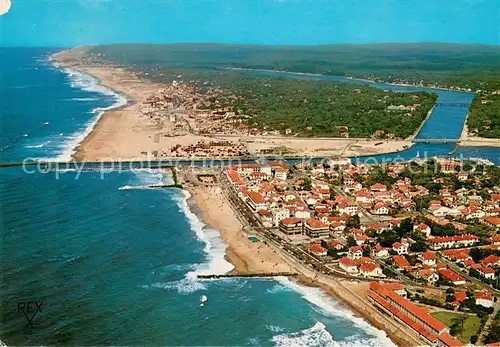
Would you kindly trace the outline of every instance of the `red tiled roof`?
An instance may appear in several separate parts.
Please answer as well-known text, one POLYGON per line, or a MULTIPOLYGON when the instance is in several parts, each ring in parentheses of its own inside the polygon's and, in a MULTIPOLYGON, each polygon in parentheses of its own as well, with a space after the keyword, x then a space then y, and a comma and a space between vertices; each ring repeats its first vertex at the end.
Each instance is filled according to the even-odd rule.
POLYGON ((251 191, 251 192, 248 193, 248 196, 256 203, 264 203, 265 201, 263 197, 259 194, 256 192, 251 191))
POLYGON ((463 262, 464 266, 469 267, 475 264, 474 260, 472 259, 468 259, 463 262))
POLYGON ((494 235, 490 238, 488 239, 491 243, 500 242, 500 234, 495 234, 497 235, 494 235))
POLYGON ((234 183, 243 184, 244 182, 236 171, 232 170, 229 170, 227 171, 231 179, 234 183))
POLYGON ((488 274, 494 274, 495 272, 495 270, 489 267, 482 267, 481 270, 483 273, 488 274))
POLYGON ((327 244, 332 247, 342 246, 343 248, 343 244, 336 240, 331 240, 327 241, 327 244))
POLYGON ((434 252, 429 251, 425 251, 427 252, 423 253, 423 259, 426 260, 433 260, 437 259, 437 258, 434 252))
POLYGON ((430 228, 429 227, 427 224, 423 223, 422 223, 418 225, 418 229, 422 230, 430 228))
POLYGON ((450 242, 455 241, 478 240, 479 240, 479 237, 475 235, 468 234, 464 234, 462 235, 452 236, 436 237, 429 240, 429 242, 433 243, 450 242))
POLYGON ((321 253, 327 252, 327 249, 323 247, 320 245, 309 245, 308 248, 309 250, 314 252, 321 253))
POLYGON ((479 299, 493 300, 493 297, 491 293, 489 292, 476 292, 474 296, 474 298, 479 299))
POLYGON ((290 217, 291 218, 286 218, 281 220, 280 222, 286 225, 291 225, 296 224, 303 221, 303 219, 302 218, 290 217))
POLYGON ((375 263, 370 262, 368 263, 362 264, 360 267, 360 271, 365 272, 371 272, 380 267, 379 265, 375 263))
POLYGON ((344 264, 348 266, 356 266, 356 263, 352 260, 346 257, 344 257, 339 259, 339 262, 344 264))
POLYGON ((496 226, 500 226, 500 217, 486 216, 484 217, 482 217, 482 219, 496 226))
POLYGON ((462 291, 458 293, 455 296, 455 303, 460 303, 466 299, 467 298, 467 294, 466 291, 462 291))
POLYGON ((464 281, 466 279, 449 269, 444 269, 446 270, 439 270, 439 274, 440 274, 448 279, 453 282, 464 281))
POLYGON ((385 289, 392 291, 404 289, 405 288, 403 284, 394 282, 390 283, 388 283, 384 284, 385 289))
POLYGON ((460 347, 464 345, 457 339, 448 333, 444 332, 446 333, 439 334, 438 339, 450 347, 460 347))
POLYGON ((409 267, 411 266, 407 259, 403 256, 399 255, 393 257, 394 262, 399 266, 404 267, 409 267))
POLYGON ((500 263, 500 257, 492 254, 482 260, 482 263, 485 265, 500 263))
POLYGON ((435 330, 440 331, 446 328, 446 326, 433 317, 424 309, 420 308, 406 299, 393 292, 389 291, 381 285, 376 283, 378 285, 371 285, 375 282, 371 282, 369 287, 373 290, 368 291, 368 295, 374 300, 406 324, 430 341, 434 343, 438 337, 432 333, 384 299, 383 297, 389 297, 399 305, 402 306, 427 324, 433 327, 435 330))
POLYGON ((407 310, 431 327, 437 331, 443 331, 447 327, 441 322, 429 314, 426 310, 419 307, 410 301, 397 294, 393 292, 389 292, 387 296, 393 301, 407 310))
POLYGON ((311 227, 314 228, 327 228, 327 225, 320 221, 321 220, 313 219, 308 219, 306 223, 307 224, 311 227))

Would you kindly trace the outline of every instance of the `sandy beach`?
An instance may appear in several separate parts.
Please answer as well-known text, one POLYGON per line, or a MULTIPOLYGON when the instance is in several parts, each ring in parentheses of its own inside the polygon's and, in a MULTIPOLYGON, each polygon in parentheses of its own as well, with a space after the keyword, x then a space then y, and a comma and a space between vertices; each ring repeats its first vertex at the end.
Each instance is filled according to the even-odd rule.
POLYGON ((353 281, 340 278, 331 278, 305 267, 283 252, 264 242, 251 242, 248 238, 251 234, 245 220, 234 211, 224 191, 219 185, 208 186, 193 184, 188 184, 184 187, 189 191, 194 202, 201 211, 203 220, 210 226, 219 230, 222 238, 228 246, 226 250, 226 257, 235 267, 234 272, 239 273, 266 272, 299 272, 298 280, 301 285, 320 287, 326 292, 338 299, 351 310, 375 327, 385 331, 394 343, 401 346, 409 346, 422 345, 420 338, 412 331, 379 312, 366 298, 366 292, 368 288, 368 282, 353 281))
POLYGON ((227 259, 235 266, 235 272, 240 273, 263 272, 291 272, 294 270, 277 253, 262 242, 258 242, 254 243, 248 240, 248 237, 253 235, 245 232, 247 229, 234 213, 221 188, 218 186, 205 187, 201 186, 190 186, 188 189, 196 205, 202 212, 203 221, 212 227, 219 230, 222 238, 228 246, 226 250, 227 259))
POLYGON ((500 139, 492 139, 474 136, 470 134, 467 124, 467 118, 464 123, 464 126, 460 137, 460 141, 462 141, 459 146, 468 147, 479 147, 483 146, 492 147, 500 147, 500 139))
POLYGON ((179 144, 187 145, 196 143, 201 137, 190 134, 185 136, 173 137, 166 137, 161 134, 167 130, 143 117, 139 111, 139 102, 163 88, 163 86, 138 77, 133 73, 117 67, 102 67, 88 65, 80 60, 79 51, 72 50, 62 52, 53 56, 53 60, 62 66, 86 73, 99 79, 100 84, 121 94, 127 98, 128 102, 125 106, 105 112, 101 117, 92 132, 81 142, 76 151, 74 158, 79 161, 97 161, 138 160, 153 159, 153 152, 162 148, 169 147, 179 144))
MULTIPOLYGON (((389 141, 358 139, 326 138, 302 138, 279 136, 252 136, 230 135, 202 136, 195 133, 186 133, 179 136, 172 136, 168 135, 172 130, 167 123, 154 122, 140 114, 141 103, 160 90, 164 89, 166 85, 154 83, 120 67, 96 65, 87 62, 82 57, 85 50, 79 48, 57 53, 52 58, 58 65, 85 73, 99 79, 100 84, 126 97, 128 101, 127 105, 105 112, 101 117, 92 132, 80 143, 73 157, 79 161, 93 161, 142 160, 155 159, 155 154, 166 148, 170 148, 176 145, 186 146, 193 145, 202 140, 207 141, 219 140, 241 142, 245 144, 252 155, 260 155, 262 151, 271 150, 276 154, 282 154, 319 157, 341 155, 353 156, 392 153, 404 150, 412 145, 410 140, 389 141)), ((193 122, 186 116, 186 122, 193 122)))
MULTIPOLYGON (((301 284, 318 286, 339 299, 372 325, 387 332, 388 336, 398 345, 409 346, 419 345, 423 342, 412 332, 377 311, 365 298, 367 283, 326 277, 298 264, 285 253, 264 242, 251 242, 248 237, 253 236, 245 220, 234 211, 222 188, 216 185, 211 186, 188 184, 184 187, 190 192, 192 200, 201 211, 203 221, 210 226, 219 230, 222 238, 227 245, 226 254, 227 258, 235 267, 234 271, 238 273, 263 272, 298 272, 302 274, 300 280, 301 284)), ((119 67, 89 65, 82 61, 78 49, 57 54, 53 59, 61 66, 81 71, 99 79, 101 84, 127 97, 128 103, 123 107, 108 111, 103 115, 90 135, 80 144, 74 156, 75 160, 88 161, 111 160, 137 160, 152 159, 154 152, 162 148, 180 144, 193 144, 205 137, 191 133, 180 136, 169 137, 161 135, 167 130, 141 116, 139 108, 141 102, 165 86, 160 84, 153 83, 119 67)), ((412 145, 410 141, 371 141, 351 139, 311 139, 279 137, 241 137, 241 141, 246 143, 251 153, 257 153, 265 149, 283 147, 302 155, 320 156, 333 155, 365 155, 398 152, 412 145)), ((217 136, 221 139, 230 140, 235 137, 217 136)))

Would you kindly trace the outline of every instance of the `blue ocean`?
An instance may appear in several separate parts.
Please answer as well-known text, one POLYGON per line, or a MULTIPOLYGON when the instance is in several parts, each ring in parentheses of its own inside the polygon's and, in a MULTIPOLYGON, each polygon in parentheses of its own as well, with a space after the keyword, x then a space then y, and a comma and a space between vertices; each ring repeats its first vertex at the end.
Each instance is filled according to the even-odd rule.
MULTIPOLYGON (((195 280, 198 273, 230 271, 233 266, 224 259, 225 247, 217 231, 206 226, 199 217, 186 192, 174 190, 120 190, 122 186, 166 182, 172 178, 153 171, 86 173, 67 172, 59 175, 28 172, 19 167, 0 168, 1 235, 0 288, 0 339, 8 345, 213 345, 318 346, 386 346, 392 344, 383 331, 377 330, 320 289, 302 286, 286 278, 264 279, 195 280), (43 302, 42 311, 37 313, 32 328, 17 307, 19 302, 43 302), (200 308, 201 295, 208 296, 208 304, 200 308)), ((1 162, 18 162, 28 158, 68 159, 105 110, 122 105, 125 101, 122 97, 102 87, 92 77, 55 66, 47 58, 57 50, 45 49, 1 48, 1 162)))

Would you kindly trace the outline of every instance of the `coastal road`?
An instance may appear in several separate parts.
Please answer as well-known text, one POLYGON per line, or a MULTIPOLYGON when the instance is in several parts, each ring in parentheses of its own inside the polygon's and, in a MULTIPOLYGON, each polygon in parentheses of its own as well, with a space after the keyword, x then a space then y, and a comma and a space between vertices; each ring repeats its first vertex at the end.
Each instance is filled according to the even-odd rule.
POLYGON ((488 285, 479 279, 475 277, 471 276, 467 273, 462 271, 463 269, 458 266, 454 263, 442 257, 440 259, 451 269, 459 274, 471 282, 477 284, 493 293, 496 296, 500 296, 500 290, 498 290, 488 285))
POLYGON ((497 301, 494 306, 494 311, 489 317, 484 326, 478 338, 477 345, 482 345, 487 333, 488 333, 490 325, 492 324, 495 319, 495 318, 499 311, 500 307, 500 301, 497 301))

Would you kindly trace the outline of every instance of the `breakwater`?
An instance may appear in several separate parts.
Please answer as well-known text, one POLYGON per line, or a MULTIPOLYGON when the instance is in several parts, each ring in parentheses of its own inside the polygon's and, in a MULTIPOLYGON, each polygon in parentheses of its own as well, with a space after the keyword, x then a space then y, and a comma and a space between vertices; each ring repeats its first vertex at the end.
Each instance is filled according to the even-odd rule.
POLYGON ((211 279, 230 278, 239 277, 248 278, 252 278, 256 277, 260 278, 273 277, 286 276, 284 277, 298 276, 298 273, 286 272, 270 272, 268 273, 258 273, 236 274, 230 274, 232 273, 224 274, 215 274, 197 275, 197 278, 202 279, 211 279))

